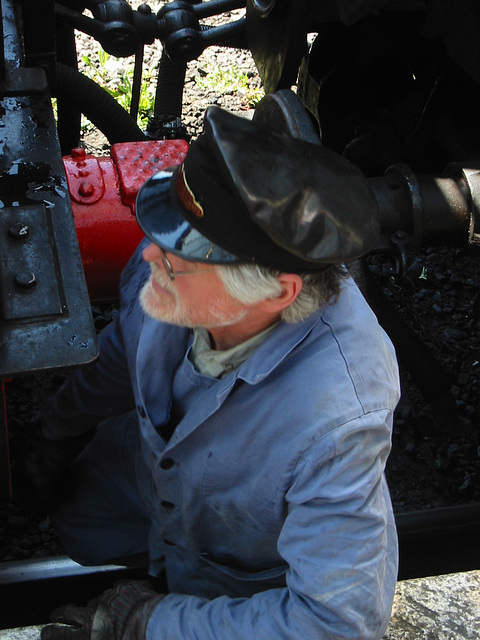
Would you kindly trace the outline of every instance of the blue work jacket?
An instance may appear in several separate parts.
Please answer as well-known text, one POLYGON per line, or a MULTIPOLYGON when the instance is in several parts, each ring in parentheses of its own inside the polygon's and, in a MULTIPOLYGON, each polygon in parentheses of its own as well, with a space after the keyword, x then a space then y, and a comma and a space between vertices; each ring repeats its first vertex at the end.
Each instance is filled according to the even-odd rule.
MULTIPOLYGON (((205 389, 165 443, 157 429, 170 418, 172 374, 190 353, 191 331, 155 321, 144 314, 138 302, 138 292, 150 273, 139 248, 123 273, 121 310, 116 320, 101 334, 99 361, 88 371, 75 372, 56 404, 57 418, 50 417, 50 435, 61 438, 65 423, 74 435, 100 419, 137 408, 141 443, 141 463, 137 465, 137 490, 152 520, 149 551, 153 571, 166 567, 170 593, 158 604, 148 624, 147 640, 265 640, 381 639, 388 622, 397 574, 397 538, 384 469, 391 444, 392 415, 399 397, 398 371, 393 347, 352 279, 345 280, 339 300, 297 324, 281 323, 240 367, 219 380, 205 379, 205 389)), ((191 365, 192 380, 200 376, 191 365)))

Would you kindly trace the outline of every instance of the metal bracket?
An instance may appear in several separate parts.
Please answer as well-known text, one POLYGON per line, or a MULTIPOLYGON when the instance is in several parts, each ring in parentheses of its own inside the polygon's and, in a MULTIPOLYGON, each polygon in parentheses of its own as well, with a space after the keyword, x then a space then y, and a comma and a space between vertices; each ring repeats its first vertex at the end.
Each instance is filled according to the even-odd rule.
POLYGON ((22 87, 20 81, 35 78, 24 65, 24 54, 20 27, 22 23, 20 5, 13 0, 0 0, 3 37, 3 73, 0 80, 21 69, 26 72, 18 76, 15 95, 0 95, 0 378, 39 370, 63 368, 85 364, 97 356, 96 334, 87 292, 64 168, 49 94, 42 83, 32 89, 28 80, 22 87))

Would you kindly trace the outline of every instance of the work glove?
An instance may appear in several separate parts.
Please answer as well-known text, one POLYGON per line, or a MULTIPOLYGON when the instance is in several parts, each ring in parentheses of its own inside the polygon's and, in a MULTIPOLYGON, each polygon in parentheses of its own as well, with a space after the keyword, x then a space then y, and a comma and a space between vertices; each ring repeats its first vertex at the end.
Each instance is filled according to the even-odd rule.
POLYGON ((56 609, 51 615, 52 624, 46 625, 41 632, 41 640, 145 640, 147 624, 152 612, 165 595, 156 593, 147 581, 124 581, 118 583, 98 597, 90 601, 86 607, 78 607, 74 605, 69 605, 56 609))
POLYGON ((15 496, 19 504, 42 515, 47 515, 58 507, 62 501, 69 495, 72 485, 69 474, 69 468, 72 462, 86 446, 93 436, 95 429, 90 430, 84 434, 64 441, 56 441, 48 439, 43 435, 41 421, 37 421, 31 425, 25 448, 25 453, 16 463, 13 480, 15 496))

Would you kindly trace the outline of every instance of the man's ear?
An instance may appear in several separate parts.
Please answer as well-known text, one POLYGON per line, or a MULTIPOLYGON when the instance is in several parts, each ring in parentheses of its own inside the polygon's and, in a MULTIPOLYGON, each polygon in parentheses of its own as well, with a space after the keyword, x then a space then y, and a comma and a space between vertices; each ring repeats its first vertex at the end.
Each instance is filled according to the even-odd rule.
POLYGON ((281 273, 277 278, 282 287, 282 292, 279 296, 264 301, 270 312, 280 312, 293 303, 302 289, 303 283, 301 276, 297 274, 281 273))

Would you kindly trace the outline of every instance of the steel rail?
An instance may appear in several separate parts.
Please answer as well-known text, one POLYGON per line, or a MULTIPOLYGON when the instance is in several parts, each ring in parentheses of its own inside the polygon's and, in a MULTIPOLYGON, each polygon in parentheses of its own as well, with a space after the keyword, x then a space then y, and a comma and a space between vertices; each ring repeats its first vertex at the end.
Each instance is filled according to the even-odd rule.
MULTIPOLYGON (((129 568, 113 565, 84 567, 64 556, 52 558, 46 558, 0 563, 0 630, 41 624, 48 621, 49 612, 61 604, 73 602, 81 605, 111 586, 116 581, 122 579, 146 578, 146 568, 129 568)), ((396 521, 399 537, 400 557, 399 580, 480 569, 480 503, 396 514, 396 521)))

